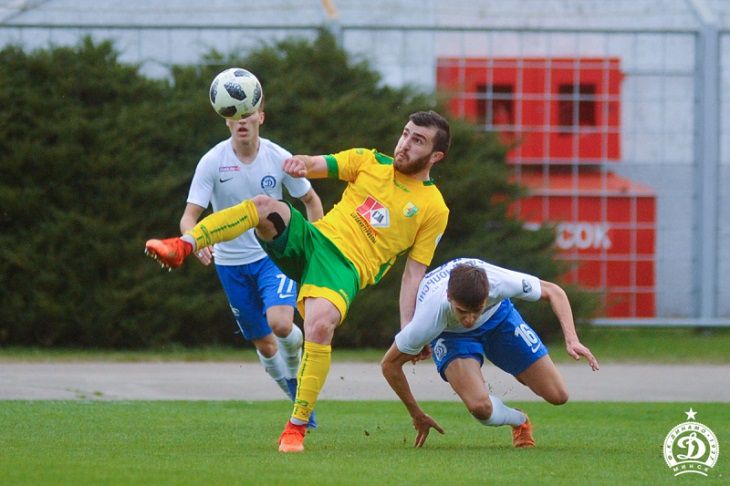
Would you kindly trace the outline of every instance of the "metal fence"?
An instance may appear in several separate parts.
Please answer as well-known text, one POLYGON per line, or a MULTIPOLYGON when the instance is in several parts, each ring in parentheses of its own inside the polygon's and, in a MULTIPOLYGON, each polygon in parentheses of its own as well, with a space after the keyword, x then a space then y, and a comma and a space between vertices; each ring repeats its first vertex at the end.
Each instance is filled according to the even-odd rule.
MULTIPOLYGON (((607 314, 598 324, 692 325, 709 326, 730 325, 730 145, 730 131, 723 129, 730 116, 730 101, 725 94, 730 86, 730 36, 708 21, 702 29, 633 30, 611 29, 541 29, 400 27, 330 24, 342 46, 357 59, 367 59, 382 75, 385 83, 446 91, 452 115, 462 116, 502 135, 507 142, 519 142, 508 158, 516 178, 533 190, 531 199, 514 210, 533 223, 549 221, 563 224, 559 238, 561 257, 576 264, 568 277, 610 294, 607 314)), ((30 48, 76 43, 82 35, 114 40, 123 61, 141 64, 145 74, 163 76, 170 65, 197 63, 212 47, 222 52, 249 49, 293 35, 313 39, 319 25, 180 25, 176 26, 15 24, 0 26, 0 44, 15 43, 30 48)))

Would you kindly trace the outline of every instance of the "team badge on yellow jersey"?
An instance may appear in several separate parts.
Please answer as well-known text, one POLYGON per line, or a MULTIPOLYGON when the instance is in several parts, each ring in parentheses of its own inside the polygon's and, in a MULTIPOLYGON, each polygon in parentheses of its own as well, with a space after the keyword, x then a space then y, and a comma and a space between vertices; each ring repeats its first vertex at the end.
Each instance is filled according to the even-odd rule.
POLYGON ((404 206, 403 211, 403 215, 408 218, 412 217, 418 212, 418 208, 411 202, 409 202, 404 206))

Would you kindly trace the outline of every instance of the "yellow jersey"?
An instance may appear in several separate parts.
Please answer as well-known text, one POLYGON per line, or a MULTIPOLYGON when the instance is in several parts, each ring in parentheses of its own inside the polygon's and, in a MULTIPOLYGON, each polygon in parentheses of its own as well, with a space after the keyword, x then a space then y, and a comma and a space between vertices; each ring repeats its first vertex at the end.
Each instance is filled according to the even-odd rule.
POLYGON ((394 170, 393 158, 372 150, 356 148, 325 156, 329 177, 349 182, 340 201, 321 219, 313 223, 354 265, 358 271, 361 289, 380 280, 390 269, 399 255, 408 252, 409 257, 425 265, 429 265, 440 239, 446 228, 449 211, 438 188, 430 181, 418 181, 394 170))

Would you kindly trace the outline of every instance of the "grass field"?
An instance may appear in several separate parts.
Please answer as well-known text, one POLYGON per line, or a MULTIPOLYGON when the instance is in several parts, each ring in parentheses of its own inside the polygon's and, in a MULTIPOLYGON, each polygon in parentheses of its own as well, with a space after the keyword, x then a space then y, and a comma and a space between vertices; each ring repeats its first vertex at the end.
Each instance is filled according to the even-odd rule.
MULTIPOLYGON (((0 401, 0 484, 314 484, 489 484, 494 482, 520 484, 664 484, 675 479, 662 458, 662 443, 669 430, 687 418, 683 412, 692 406, 699 412, 697 419, 711 428, 722 444, 730 435, 730 408, 727 404, 571 403, 558 408, 542 403, 522 404, 535 424, 536 450, 513 450, 508 427, 486 428, 470 417, 460 403, 424 402, 425 409, 445 427, 446 435, 432 434, 423 449, 412 448, 414 434, 404 408, 397 402, 323 402, 317 406, 321 427, 307 437, 305 454, 279 454, 275 444, 291 405, 284 401, 262 402, 47 402, 0 401)), ((681 477, 702 484, 726 484, 730 475, 730 461, 721 455, 709 477, 681 477)))
MULTIPOLYGON (((602 362, 708 363, 730 363, 730 329, 714 329, 708 330, 665 328, 600 328, 582 326, 579 331, 582 340, 602 362)), ((258 362, 252 347, 211 347, 191 349, 169 346, 158 350, 132 351, 61 349, 0 348, 0 362, 17 361, 45 362, 54 361, 105 361, 124 362, 147 361, 237 361, 258 362)), ((379 361, 386 349, 344 349, 335 345, 333 355, 334 361, 379 361)), ((557 362, 573 361, 563 350, 561 342, 549 343, 553 360, 557 362)))
MULTIPOLYGON (((513 450, 508 427, 488 428, 473 420, 459 402, 425 402, 423 407, 445 427, 447 435, 432 434, 423 450, 412 448, 414 434, 404 407, 397 401, 357 402, 322 401, 316 406, 321 428, 308 436, 304 455, 286 455, 276 452, 276 440, 292 407, 287 401, 255 402, 209 401, 211 402, 76 401, 0 401, 0 484, 261 484, 265 485, 416 484, 663 484, 676 480, 662 458, 662 444, 667 432, 687 418, 683 412, 692 407, 698 412, 697 420, 712 428, 720 443, 720 459, 708 478, 693 475, 678 479, 703 484, 728 484, 730 469, 726 443, 730 435, 730 406, 726 403, 606 403, 574 402, 558 408, 544 403, 509 403, 527 410, 535 424, 536 450, 513 450)), ((581 338, 603 362, 730 363, 730 330, 628 329, 583 328, 581 338)), ((132 361, 257 361, 251 349, 210 348, 186 349, 172 347, 156 351, 41 350, 24 348, 0 348, 0 373, 3 362, 132 361)), ((334 350, 334 361, 378 361, 384 350, 334 350)), ((558 361, 568 361, 559 343, 553 343, 551 355, 558 361)))

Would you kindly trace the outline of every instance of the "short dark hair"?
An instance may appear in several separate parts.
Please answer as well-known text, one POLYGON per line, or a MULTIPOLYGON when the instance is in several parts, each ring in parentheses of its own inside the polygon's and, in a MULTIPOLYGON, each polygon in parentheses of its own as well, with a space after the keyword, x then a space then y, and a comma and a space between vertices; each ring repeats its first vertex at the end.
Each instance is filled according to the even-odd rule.
POLYGON ((447 288, 447 293, 450 298, 467 307, 475 310, 481 307, 487 298, 489 293, 489 282, 485 270, 479 267, 469 264, 458 264, 451 270, 447 288))
POLYGON ((444 158, 448 153, 451 141, 450 126, 448 121, 441 115, 433 110, 415 112, 409 116, 409 120, 419 127, 433 127, 437 128, 437 132, 434 138, 434 151, 440 151, 444 153, 444 158))

